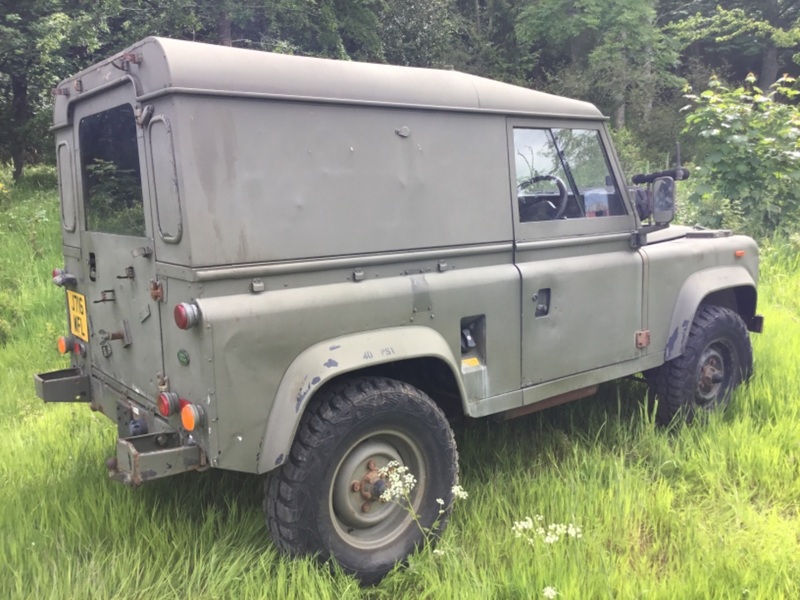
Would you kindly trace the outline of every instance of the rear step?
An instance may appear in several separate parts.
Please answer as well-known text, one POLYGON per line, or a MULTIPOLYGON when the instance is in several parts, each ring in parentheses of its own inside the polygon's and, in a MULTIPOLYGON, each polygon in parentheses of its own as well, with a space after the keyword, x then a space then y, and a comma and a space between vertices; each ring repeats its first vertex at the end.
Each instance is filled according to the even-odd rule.
POLYGON ((91 389, 89 375, 77 367, 68 369, 37 374, 34 377, 37 395, 45 402, 91 402, 91 389))
POLYGON ((178 432, 161 432, 125 438, 117 440, 116 455, 105 462, 111 478, 131 487, 136 487, 145 482, 189 471, 204 470, 208 467, 205 453, 197 445, 182 445, 178 432))

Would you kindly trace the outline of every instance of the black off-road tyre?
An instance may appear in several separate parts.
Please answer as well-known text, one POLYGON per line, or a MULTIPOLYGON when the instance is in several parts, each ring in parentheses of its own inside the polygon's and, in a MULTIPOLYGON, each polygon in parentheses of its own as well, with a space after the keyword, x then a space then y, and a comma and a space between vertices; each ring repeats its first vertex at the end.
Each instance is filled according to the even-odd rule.
POLYGON ((692 323, 686 347, 682 355, 665 363, 648 374, 651 399, 657 400, 656 421, 662 425, 669 425, 678 415, 689 423, 699 416, 714 410, 726 407, 735 388, 752 375, 752 348, 746 326, 740 316, 732 310, 714 305, 700 305, 692 323))
POLYGON ((366 584, 377 582, 425 541, 425 537, 406 509, 394 502, 382 502, 379 498, 387 483, 382 479, 376 480, 376 472, 393 459, 408 468, 417 481, 411 493, 411 502, 423 528, 434 528, 439 533, 447 523, 448 511, 440 515, 440 498, 448 508, 453 504, 452 489, 457 482, 458 458, 454 437, 444 414, 426 394, 406 383, 382 377, 359 377, 340 381, 321 391, 313 398, 302 418, 287 462, 267 478, 263 506, 271 538, 281 551, 290 555, 316 555, 323 561, 332 558, 347 572, 353 574, 366 584))

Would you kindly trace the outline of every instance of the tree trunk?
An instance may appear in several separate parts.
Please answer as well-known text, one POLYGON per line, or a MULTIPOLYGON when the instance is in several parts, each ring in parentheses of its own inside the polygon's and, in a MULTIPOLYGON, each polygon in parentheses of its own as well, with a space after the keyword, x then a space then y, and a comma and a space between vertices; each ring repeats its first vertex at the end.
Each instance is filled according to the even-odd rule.
POLYGON ((771 85, 777 81, 779 68, 778 55, 778 49, 771 41, 767 41, 767 46, 762 57, 761 68, 761 72, 759 78, 759 85, 762 90, 767 90, 771 85))
POLYGON ((13 125, 10 133, 11 151, 13 166, 13 178, 16 182, 22 177, 25 165, 26 141, 24 132, 30 117, 30 108, 28 102, 28 84, 26 75, 12 74, 11 79, 12 96, 11 101, 11 118, 13 125))
MULTIPOLYGON (((778 49, 772 40, 768 39, 762 56, 761 65, 761 71, 759 75, 759 86, 766 91, 777 80, 779 67, 778 56, 778 49)), ((777 28, 781 28, 778 0, 763 0, 763 5, 764 15, 768 23, 772 26, 777 28)))
POLYGON ((617 107, 614 112, 613 125, 614 129, 620 130, 624 128, 626 124, 626 104, 623 100, 617 107))
POLYGON ((480 0, 474 0, 475 16, 476 30, 480 35, 481 29, 481 13, 480 0))
POLYGON ((231 22, 227 11, 224 10, 219 13, 217 23, 217 32, 219 44, 228 47, 232 46, 231 22))

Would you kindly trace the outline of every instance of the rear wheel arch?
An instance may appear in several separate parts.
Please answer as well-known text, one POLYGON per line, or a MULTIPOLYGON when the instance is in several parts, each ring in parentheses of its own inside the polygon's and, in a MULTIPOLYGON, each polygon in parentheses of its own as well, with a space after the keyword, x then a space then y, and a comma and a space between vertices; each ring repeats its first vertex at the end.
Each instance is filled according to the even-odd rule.
POLYGON ((312 346, 297 357, 284 375, 270 411, 258 459, 257 472, 263 473, 281 466, 287 459, 302 417, 312 399, 321 392, 347 379, 362 376, 386 377, 407 383, 427 394, 449 418, 464 414, 466 394, 455 366, 456 362, 448 344, 438 332, 424 327, 403 327, 363 333, 330 340, 312 346))

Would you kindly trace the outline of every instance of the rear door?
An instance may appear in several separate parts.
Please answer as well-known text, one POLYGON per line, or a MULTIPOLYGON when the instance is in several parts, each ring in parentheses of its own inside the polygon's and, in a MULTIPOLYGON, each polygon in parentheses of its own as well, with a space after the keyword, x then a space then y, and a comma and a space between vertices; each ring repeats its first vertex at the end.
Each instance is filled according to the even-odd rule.
POLYGON ((150 297, 150 281, 156 279, 152 221, 145 165, 145 147, 142 129, 137 124, 134 111, 135 95, 132 85, 126 84, 78 103, 74 113, 74 142, 76 152, 80 239, 82 260, 77 291, 68 294, 68 307, 72 334, 88 342, 93 367, 134 391, 151 398, 156 394, 157 374, 163 370, 160 317, 157 302, 150 297))

